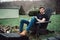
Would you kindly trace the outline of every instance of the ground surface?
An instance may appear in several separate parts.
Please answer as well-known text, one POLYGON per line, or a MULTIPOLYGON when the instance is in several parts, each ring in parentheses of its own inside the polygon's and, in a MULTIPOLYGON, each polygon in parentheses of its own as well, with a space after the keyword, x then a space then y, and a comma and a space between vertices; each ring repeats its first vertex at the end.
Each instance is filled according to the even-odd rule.
MULTIPOLYGON (((17 26, 15 25, 19 26, 21 18, 22 19, 28 20, 32 18, 26 15, 20 15, 19 18, 9 19, 2 19, 0 20, 0 24, 13 26, 17 26)), ((51 23, 49 23, 47 29, 52 30, 54 30, 56 32, 60 32, 60 15, 52 15, 50 19, 51 21, 51 23)), ((44 40, 49 37, 57 35, 55 33, 53 34, 43 35, 42 34, 40 38, 43 40, 44 40)), ((25 23, 24 28, 25 29, 27 25, 25 23)), ((32 39, 35 40, 35 39, 36 38, 32 39)))

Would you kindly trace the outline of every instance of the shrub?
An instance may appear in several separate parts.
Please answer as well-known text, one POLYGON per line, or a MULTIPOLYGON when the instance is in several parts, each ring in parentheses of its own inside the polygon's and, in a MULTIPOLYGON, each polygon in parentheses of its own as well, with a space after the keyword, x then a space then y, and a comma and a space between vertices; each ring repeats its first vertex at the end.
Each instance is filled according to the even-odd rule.
POLYGON ((31 16, 35 16, 40 12, 38 11, 30 11, 28 15, 31 16))
POLYGON ((19 15, 25 15, 25 12, 22 5, 19 10, 19 15))

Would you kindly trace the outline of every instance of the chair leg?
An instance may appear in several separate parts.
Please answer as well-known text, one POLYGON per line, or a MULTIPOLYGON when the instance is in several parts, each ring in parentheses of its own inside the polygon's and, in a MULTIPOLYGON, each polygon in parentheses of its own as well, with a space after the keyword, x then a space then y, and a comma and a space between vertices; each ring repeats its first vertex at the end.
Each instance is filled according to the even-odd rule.
POLYGON ((36 40, 41 40, 40 36, 38 35, 40 34, 36 35, 36 40))
POLYGON ((40 38, 39 31, 39 27, 37 27, 36 36, 36 40, 42 40, 40 38))

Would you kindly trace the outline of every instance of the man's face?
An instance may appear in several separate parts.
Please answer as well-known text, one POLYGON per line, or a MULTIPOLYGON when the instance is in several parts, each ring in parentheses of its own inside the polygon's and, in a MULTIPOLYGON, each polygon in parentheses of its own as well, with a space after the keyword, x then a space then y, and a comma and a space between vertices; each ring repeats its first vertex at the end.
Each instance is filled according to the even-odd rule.
POLYGON ((45 11, 45 9, 43 8, 42 9, 41 7, 40 12, 42 15, 45 11))

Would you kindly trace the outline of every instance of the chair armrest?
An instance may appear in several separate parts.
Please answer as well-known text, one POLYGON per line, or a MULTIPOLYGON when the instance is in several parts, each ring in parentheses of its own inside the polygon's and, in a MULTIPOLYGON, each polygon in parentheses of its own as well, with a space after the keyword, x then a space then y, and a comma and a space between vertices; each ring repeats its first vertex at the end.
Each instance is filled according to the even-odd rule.
POLYGON ((51 21, 47 21, 43 22, 35 22, 39 24, 40 23, 51 23, 51 21))

